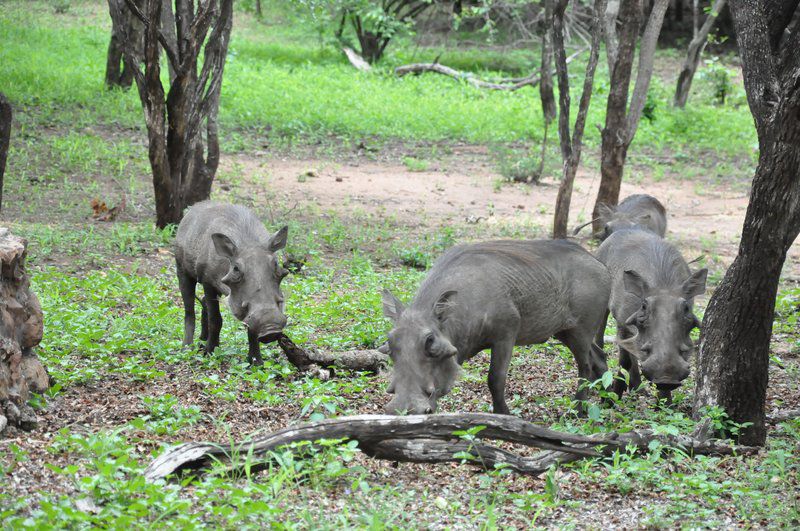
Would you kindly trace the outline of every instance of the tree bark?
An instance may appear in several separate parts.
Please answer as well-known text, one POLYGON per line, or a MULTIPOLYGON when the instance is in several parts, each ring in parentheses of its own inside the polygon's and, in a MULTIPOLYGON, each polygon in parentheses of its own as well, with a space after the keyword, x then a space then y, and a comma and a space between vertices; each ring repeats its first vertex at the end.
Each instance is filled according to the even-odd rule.
POLYGON ((582 141, 588 109, 591 99, 594 75, 598 61, 601 31, 601 17, 605 10, 605 0, 595 0, 593 23, 591 30, 592 37, 590 56, 585 74, 583 87, 574 129, 571 139, 569 133, 570 100, 569 93, 569 83, 564 44, 563 26, 565 8, 568 0, 559 0, 555 12, 553 28, 553 42, 555 51, 557 75, 559 86, 559 133, 561 144, 563 163, 563 174, 557 197, 554 217, 553 238, 566 238, 569 212, 574 180, 580 162, 582 147, 582 141))
POLYGON ((601 181, 592 214, 594 234, 600 232, 602 223, 600 216, 601 205, 618 205, 621 183, 628 149, 635 135, 645 103, 653 68, 655 48, 669 0, 655 0, 644 32, 642 36, 636 80, 633 92, 628 102, 630 80, 632 76, 634 55, 642 16, 642 8, 640 0, 621 0, 619 15, 621 26, 615 64, 611 70, 611 86, 607 103, 606 120, 605 126, 601 134, 601 181))
POLYGON ((778 11, 770 0, 753 1, 731 0, 730 5, 734 20, 748 99, 759 137, 760 153, 737 256, 709 302, 702 327, 693 413, 698 418, 704 416, 707 407, 721 407, 735 423, 752 423, 741 434, 740 440, 746 444, 763 445, 766 439, 765 410, 770 342, 778 284, 786 253, 800 232, 800 101, 800 64, 792 47, 783 47, 774 33, 782 33, 792 19, 793 12, 778 11))
POLYGON ((686 104, 693 79, 699 64, 701 56, 706 45, 708 36, 718 15, 726 3, 726 0, 716 0, 702 27, 698 29, 688 47, 687 54, 678 77, 674 99, 674 105, 680 108, 684 108, 686 104))
POLYGON ((28 403, 32 393, 44 393, 50 386, 50 378, 33 349, 40 343, 43 333, 43 314, 37 297, 30 289, 29 277, 25 269, 27 241, 11 234, 7 228, 0 228, 0 309, 0 432, 8 424, 27 430, 35 429, 37 422, 36 415, 28 403))
MULTIPOLYGON (((213 462, 221 462, 237 472, 247 465, 252 472, 269 466, 273 450, 298 442, 316 442, 322 439, 335 440, 356 440, 361 450, 371 457, 395 461, 420 462, 464 462, 488 471, 496 465, 504 465, 520 473, 537 474, 545 472, 552 464, 586 458, 612 455, 616 451, 633 447, 642 452, 648 452, 650 443, 655 440, 667 447, 680 448, 691 454, 724 455, 741 455, 753 453, 756 449, 745 447, 733 447, 722 441, 693 439, 687 436, 661 435, 648 431, 590 437, 554 431, 511 416, 478 413, 404 416, 366 415, 334 418, 283 429, 269 434, 255 436, 240 444, 186 443, 166 450, 147 467, 144 474, 146 480, 153 482, 184 471, 205 469, 213 462), (546 450, 532 457, 526 457, 482 443, 483 439, 496 439, 546 450), (465 432, 474 430, 474 441, 457 437, 454 432, 465 432), (232 459, 232 456, 248 456, 248 459, 232 459)), ((303 451, 304 446, 296 446, 296 451, 303 451)))
POLYGON ((3 191, 4 183, 4 177, 8 153, 10 146, 10 138, 13 112, 11 104, 3 93, 0 93, 0 212, 2 209, 3 191))
MULTIPOLYGON (((133 47, 140 55, 143 49, 144 25, 118 0, 108 0, 109 10, 112 23, 111 35, 108 48, 105 78, 105 84, 107 88, 118 88, 127 89, 133 84, 134 69, 138 67, 124 53, 125 47, 133 47)), ((143 5, 143 0, 134 0, 139 10, 143 5)))
POLYGON ((145 112, 156 205, 156 223, 159 228, 179 223, 186 207, 208 198, 219 161, 218 120, 219 96, 232 23, 232 0, 212 0, 196 5, 188 0, 175 0, 175 13, 163 13, 164 6, 171 7, 172 3, 161 0, 143 0, 146 9, 142 12, 133 0, 108 0, 122 6, 122 2, 145 25, 144 48, 142 54, 133 46, 126 46, 125 53, 130 62, 137 65, 134 75, 145 112), (161 82, 160 49, 165 51, 172 72, 168 93, 161 82), (166 27, 168 20, 173 20, 176 28, 166 27), (144 72, 137 66, 144 64, 144 72), (198 64, 202 53, 202 65, 198 64))

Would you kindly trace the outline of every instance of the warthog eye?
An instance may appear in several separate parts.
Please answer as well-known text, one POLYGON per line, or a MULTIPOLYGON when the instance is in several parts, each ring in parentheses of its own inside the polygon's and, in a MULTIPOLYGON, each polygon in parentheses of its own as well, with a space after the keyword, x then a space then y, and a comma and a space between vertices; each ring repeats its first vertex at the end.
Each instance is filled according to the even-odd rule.
POLYGON ((426 353, 431 354, 431 350, 433 346, 434 340, 434 336, 431 334, 426 337, 425 344, 425 349, 426 353))

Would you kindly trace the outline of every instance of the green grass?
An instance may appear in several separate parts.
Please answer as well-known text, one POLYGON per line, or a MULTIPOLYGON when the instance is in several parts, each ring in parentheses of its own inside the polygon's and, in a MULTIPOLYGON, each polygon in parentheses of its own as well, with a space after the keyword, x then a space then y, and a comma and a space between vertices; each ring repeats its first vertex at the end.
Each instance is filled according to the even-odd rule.
MULTIPOLYGON (((332 135, 350 138, 368 136, 407 141, 459 140, 471 142, 513 142, 539 140, 542 129, 542 117, 537 93, 531 89, 513 93, 486 91, 434 75, 397 79, 388 66, 406 59, 409 50, 399 43, 385 65, 369 73, 357 72, 332 50, 314 45, 313 35, 307 35, 304 44, 296 29, 292 39, 279 40, 286 31, 275 25, 255 26, 241 14, 236 19, 244 28, 241 33, 235 27, 220 105, 224 135, 241 128, 301 139, 316 139, 332 135), (272 40, 261 36, 276 33, 272 40)), ((8 80, 4 89, 13 102, 27 108, 34 105, 42 120, 71 125, 101 124, 142 128, 141 109, 135 92, 104 91, 102 84, 108 29, 101 2, 79 3, 84 9, 95 13, 86 24, 58 26, 59 15, 48 17, 44 23, 31 24, 26 2, 9 2, 0 17, 0 79, 8 80)), ((705 151, 735 157, 751 154, 755 147, 755 133, 748 109, 735 97, 731 105, 715 106, 705 97, 702 79, 698 83, 698 94, 684 111, 673 109, 669 103, 671 87, 654 80, 651 98, 654 108, 652 121, 643 120, 634 146, 694 155, 705 151)), ((607 73, 602 63, 596 79, 595 96, 588 120, 586 144, 597 147, 600 134, 593 125, 603 123, 603 99, 607 92, 607 73)), ((42 3, 34 3, 34 10, 43 11, 42 3)))

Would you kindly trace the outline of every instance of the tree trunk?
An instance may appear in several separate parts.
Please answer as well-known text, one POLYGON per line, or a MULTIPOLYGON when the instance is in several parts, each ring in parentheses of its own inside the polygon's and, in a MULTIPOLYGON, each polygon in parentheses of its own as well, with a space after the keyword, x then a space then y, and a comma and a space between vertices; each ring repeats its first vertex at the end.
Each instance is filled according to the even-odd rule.
POLYGON ((625 139, 626 131, 626 114, 629 89, 632 72, 636 41, 639 31, 641 15, 641 9, 638 0, 622 0, 619 9, 619 17, 621 21, 621 29, 615 51, 614 62, 611 70, 610 90, 607 102, 606 119, 605 126, 601 134, 601 177, 600 186, 592 215, 597 221, 593 223, 593 232, 597 233, 601 230, 599 216, 599 204, 616 205, 619 200, 619 193, 628 144, 625 139))
POLYGON ((255 5, 256 11, 256 15, 258 19, 259 19, 263 18, 263 14, 261 0, 256 0, 256 7, 255 5))
POLYGON ((0 92, 0 210, 2 210, 3 189, 4 183, 4 176, 6 165, 8 152, 10 147, 10 139, 12 120, 12 108, 10 103, 4 94, 0 92))
MULTIPOLYGON (((145 24, 144 50, 140 54, 133 45, 125 48, 126 57, 136 65, 144 64, 144 71, 133 70, 145 112, 156 205, 156 223, 159 228, 179 223, 186 207, 208 198, 219 161, 218 119, 219 97, 232 24, 232 0, 214 0, 196 5, 188 0, 176 0, 174 13, 163 13, 164 7, 171 8, 172 3, 162 0, 145 0, 146 11, 141 12, 133 0, 124 0, 125 5, 145 24), (163 48, 171 68, 169 92, 165 93, 161 80, 160 55, 163 48), (176 28, 166 28, 169 20, 173 20, 176 28), (197 68, 202 51, 203 64, 197 68)), ((123 0, 108 0, 120 6, 123 0)))
POLYGON ((641 5, 638 0, 621 0, 620 17, 621 27, 615 64, 611 71, 611 86, 607 103, 606 123, 601 135, 601 180, 592 215, 594 233, 600 232, 602 223, 600 216, 601 205, 616 205, 619 201, 620 188, 628 149, 635 135, 645 104, 653 69, 655 49, 669 0, 655 0, 642 36, 635 85, 628 103, 629 88, 637 39, 641 22, 641 5))
POLYGON ((564 45, 563 20, 567 0, 560 0, 555 10, 553 29, 553 41, 556 59, 556 67, 558 75, 560 112, 559 117, 559 134, 561 143, 563 162, 563 171, 556 202, 554 218, 553 238, 566 238, 569 213, 574 180, 580 162, 582 147, 582 140, 588 108, 591 100, 594 75, 598 61, 602 23, 601 19, 606 7, 605 0, 595 0, 593 23, 591 30, 592 41, 589 61, 586 69, 581 97, 572 137, 569 136, 569 83, 564 45))
POLYGON ((0 432, 8 423, 25 430, 36 428, 37 420, 34 412, 27 402, 33 393, 41 394, 50 387, 49 376, 34 352, 34 348, 41 342, 43 331, 43 315, 37 296, 30 291, 29 278, 25 269, 27 241, 14 235, 6 228, 0 228, 0 275, 2 279, 0 286, 0 432))
MULTIPOLYGON (((124 53, 126 47, 133 46, 140 54, 143 46, 144 28, 142 22, 133 15, 128 9, 123 6, 119 0, 108 0, 109 10, 112 22, 111 36, 107 53, 107 58, 105 78, 105 84, 107 88, 117 88, 127 89, 133 84, 134 69, 138 67, 124 53)), ((139 9, 143 6, 143 0, 134 0, 139 9)))
POLYGON ((749 104, 754 117, 759 138, 760 153, 737 257, 709 302, 702 327, 693 413, 698 418, 703 416, 707 407, 721 407, 735 423, 753 423, 742 432, 740 440, 746 444, 763 445, 766 439, 765 408, 770 342, 778 284, 786 253, 800 232, 800 101, 800 62, 796 53, 800 38, 794 33, 788 43, 781 43, 794 12, 777 13, 778 4, 732 0, 730 5, 736 30, 749 104))
POLYGON ((698 67, 702 53, 707 43, 708 35, 719 13, 725 5, 726 0, 716 0, 702 27, 696 33, 693 39, 689 44, 686 57, 678 77, 674 99, 674 103, 675 107, 684 108, 687 101, 693 78, 698 67))

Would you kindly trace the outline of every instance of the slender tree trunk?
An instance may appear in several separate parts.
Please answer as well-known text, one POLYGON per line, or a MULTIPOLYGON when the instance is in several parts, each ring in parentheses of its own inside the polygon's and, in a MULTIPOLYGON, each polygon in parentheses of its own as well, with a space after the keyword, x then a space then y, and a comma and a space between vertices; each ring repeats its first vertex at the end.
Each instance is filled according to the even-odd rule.
POLYGON ((800 233, 800 173, 800 61, 796 53, 800 38, 794 33, 785 44, 785 29, 793 19, 792 10, 780 12, 781 5, 760 1, 731 0, 730 6, 736 30, 749 104, 754 117, 759 138, 760 154, 744 224, 738 254, 709 303, 702 326, 693 414, 701 418, 708 407, 721 407, 735 423, 753 423, 741 433, 740 441, 761 446, 766 440, 765 408, 770 342, 778 284, 786 253, 800 233))
POLYGON ((256 0, 256 15, 258 19, 259 19, 263 18, 263 14, 261 0, 256 0))
MULTIPOLYGON (((163 0, 161 15, 161 28, 168 42, 169 42, 173 49, 177 49, 178 44, 177 43, 176 24, 172 0, 163 0)), ((175 79, 177 74, 171 61, 167 61, 171 84, 175 79)))
MULTIPOLYGON (((627 124, 626 115, 630 82, 635 52, 636 39, 639 32, 641 16, 641 7, 638 0, 621 0, 619 8, 619 16, 621 20, 621 29, 616 47, 615 60, 611 69, 610 92, 607 100, 606 123, 601 135, 601 182, 592 218, 599 218, 599 204, 617 205, 619 198, 619 193, 628 144, 626 136, 627 124)), ((602 229, 597 221, 592 231, 596 233, 602 229)))
POLYGON ((708 36, 718 15, 726 3, 726 0, 716 0, 702 27, 696 33, 693 39, 689 44, 686 57, 678 77, 674 99, 674 105, 681 108, 685 107, 693 79, 699 64, 701 56, 706 45, 708 36))
POLYGON ((611 86, 607 104, 606 123, 601 135, 601 181, 592 216, 595 220, 593 224, 593 232, 601 232, 600 205, 616 205, 618 202, 624 167, 628 149, 636 133, 645 104, 654 65, 654 53, 668 4, 668 0, 655 0, 642 36, 635 85, 628 104, 628 94, 636 43, 642 15, 641 6, 638 0, 622 0, 620 7, 620 18, 621 26, 616 61, 611 71, 611 86))
MULTIPOLYGON (((134 46, 141 55, 143 48, 143 24, 134 15, 117 0, 108 0, 110 14, 112 21, 112 27, 107 56, 105 79, 106 88, 112 88, 116 87, 126 89, 130 88, 133 82, 134 70, 138 66, 125 55, 125 46, 134 46)), ((140 9, 143 5, 142 0, 133 0, 140 9)))
POLYGON ((10 137, 12 121, 12 108, 10 103, 4 94, 0 92, 0 210, 2 210, 2 205, 4 181, 4 176, 6 165, 8 152, 10 147, 10 137))
POLYGON ((543 175, 546 155, 548 130, 551 123, 557 116, 557 112, 554 94, 553 81, 551 76, 552 62, 552 46, 551 31, 548 29, 552 27, 553 17, 553 0, 542 0, 544 12, 544 25, 545 29, 542 34, 541 58, 540 73, 540 98, 544 121, 544 131, 538 173, 540 179, 543 175))
POLYGON ((580 161, 582 149, 582 141, 588 109, 591 99, 594 75, 598 61, 602 23, 601 18, 606 8, 606 0, 595 0, 593 23, 591 34, 592 39, 590 55, 584 79, 584 83, 572 138, 569 135, 569 84, 563 34, 563 18, 567 0, 559 0, 555 12, 553 28, 553 39, 558 77, 560 110, 559 117, 559 134, 561 142, 563 165, 562 179, 557 197, 554 217, 553 238, 566 238, 569 212, 574 180, 580 161))

